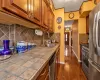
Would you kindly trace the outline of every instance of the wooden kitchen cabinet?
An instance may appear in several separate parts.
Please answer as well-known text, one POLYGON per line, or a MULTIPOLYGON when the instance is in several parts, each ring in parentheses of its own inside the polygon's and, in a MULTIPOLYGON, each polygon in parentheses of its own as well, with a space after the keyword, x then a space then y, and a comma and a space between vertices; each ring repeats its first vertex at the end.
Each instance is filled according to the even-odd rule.
POLYGON ((41 0, 2 0, 2 8, 11 12, 19 16, 29 20, 37 24, 41 25, 41 0))
POLYGON ((42 12, 41 11, 42 7, 41 9, 42 3, 41 5, 42 0, 33 0, 34 5, 32 6, 34 6, 33 9, 33 16, 32 14, 33 18, 33 21, 38 24, 41 25, 41 16, 42 12))
POLYGON ((46 31, 52 31, 53 27, 54 15, 50 7, 50 3, 49 5, 48 0, 0 0, 0 5, 1 3, 0 8, 0 10, 7 13, 8 14, 9 14, 16 17, 18 16, 22 17, 19 19, 23 18, 26 19, 31 22, 39 25, 40 27, 41 28, 46 31))
POLYGON ((47 64, 42 71, 36 80, 49 80, 49 64, 47 64))
POLYGON ((2 8, 11 12, 15 14, 24 18, 28 19, 28 11, 29 13, 28 6, 29 8, 28 0, 1 0, 1 6, 2 8))
POLYGON ((49 28, 48 25, 49 27, 48 21, 49 19, 48 10, 49 12, 48 8, 48 4, 44 1, 46 0, 42 0, 42 26, 47 29, 49 28))

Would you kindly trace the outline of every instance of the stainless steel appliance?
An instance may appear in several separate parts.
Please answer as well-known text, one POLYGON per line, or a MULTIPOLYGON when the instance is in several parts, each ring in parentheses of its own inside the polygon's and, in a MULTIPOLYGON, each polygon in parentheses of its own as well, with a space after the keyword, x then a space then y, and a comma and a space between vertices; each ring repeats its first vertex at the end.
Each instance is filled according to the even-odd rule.
POLYGON ((55 80, 55 62, 56 58, 55 60, 56 57, 55 52, 54 54, 51 58, 49 62, 49 80, 55 80))
POLYGON ((90 12, 89 17, 89 80, 100 80, 100 3, 90 12))
POLYGON ((81 49, 82 57, 82 69, 84 72, 87 78, 88 78, 89 71, 88 73, 89 67, 89 60, 88 62, 89 56, 89 51, 88 44, 84 44, 83 46, 82 44, 82 51, 81 49))

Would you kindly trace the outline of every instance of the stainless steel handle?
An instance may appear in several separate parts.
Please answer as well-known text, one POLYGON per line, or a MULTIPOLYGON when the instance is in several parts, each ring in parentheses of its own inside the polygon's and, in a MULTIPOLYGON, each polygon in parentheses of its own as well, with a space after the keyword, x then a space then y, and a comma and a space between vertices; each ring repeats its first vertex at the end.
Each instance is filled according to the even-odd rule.
POLYGON ((99 13, 98 11, 97 17, 96 28, 96 45, 98 48, 98 19, 99 21, 98 17, 99 13))
POLYGON ((94 19, 93 32, 93 43, 96 48, 96 30, 97 18, 97 14, 99 13, 96 13, 94 19))
POLYGON ((90 59, 88 60, 91 65, 99 72, 100 72, 100 68, 99 70, 100 67, 92 61, 90 59))

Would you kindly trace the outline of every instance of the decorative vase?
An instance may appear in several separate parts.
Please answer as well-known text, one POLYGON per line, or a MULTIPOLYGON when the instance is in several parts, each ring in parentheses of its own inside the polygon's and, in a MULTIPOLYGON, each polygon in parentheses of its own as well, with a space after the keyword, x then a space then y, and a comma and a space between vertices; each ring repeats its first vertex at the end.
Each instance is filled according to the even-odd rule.
POLYGON ((4 50, 0 53, 3 55, 10 55, 12 51, 9 49, 9 46, 10 40, 3 40, 4 50))

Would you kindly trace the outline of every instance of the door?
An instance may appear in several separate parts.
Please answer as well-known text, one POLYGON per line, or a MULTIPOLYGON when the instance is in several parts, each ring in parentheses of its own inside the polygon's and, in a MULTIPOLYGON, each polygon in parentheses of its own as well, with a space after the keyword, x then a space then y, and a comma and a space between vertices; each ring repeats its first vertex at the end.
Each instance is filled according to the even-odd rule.
POLYGON ((11 12, 18 15, 19 16, 24 17, 22 18, 28 19, 28 13, 29 9, 28 11, 30 4, 28 4, 28 0, 2 0, 2 8, 11 12))
POLYGON ((69 45, 69 32, 65 32, 65 45, 69 45))
POLYGON ((42 8, 41 7, 42 3, 41 5, 41 0, 34 0, 34 5, 33 9, 34 13, 33 11, 34 15, 33 13, 34 18, 34 22, 40 25, 41 23, 41 10, 42 8))

